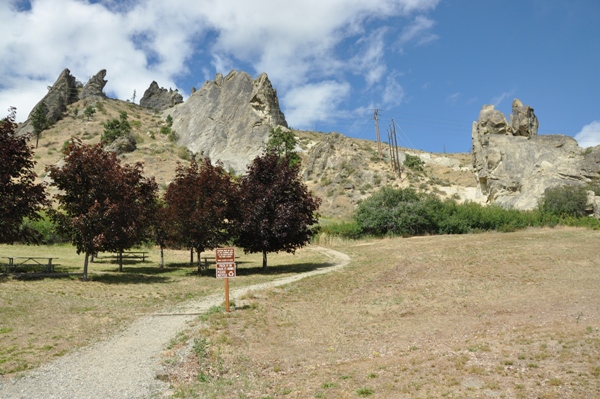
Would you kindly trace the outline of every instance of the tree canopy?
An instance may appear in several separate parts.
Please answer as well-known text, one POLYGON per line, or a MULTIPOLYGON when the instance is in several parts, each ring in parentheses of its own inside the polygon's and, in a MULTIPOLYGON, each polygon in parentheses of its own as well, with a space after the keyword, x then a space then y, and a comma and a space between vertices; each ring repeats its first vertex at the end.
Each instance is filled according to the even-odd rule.
POLYGON ((36 143, 35 148, 37 148, 40 136, 42 131, 47 129, 49 125, 49 122, 47 118, 48 109, 45 103, 42 103, 36 107, 33 114, 31 118, 31 122, 34 130, 33 131, 34 135, 36 138, 36 143))
POLYGON ((179 164, 176 171, 176 177, 166 190, 164 197, 163 229, 167 232, 167 241, 169 246, 194 248, 199 254, 207 249, 212 249, 227 242, 230 238, 230 226, 232 215, 234 192, 233 184, 229 176, 224 170, 221 164, 212 165, 208 158, 204 158, 199 165, 194 159, 187 166, 179 164))
POLYGON ((142 177, 142 163, 121 165, 115 153, 103 151, 101 143, 94 145, 85 145, 78 139, 73 139, 66 149, 63 167, 49 166, 47 170, 59 192, 55 197, 59 204, 59 209, 51 212, 52 217, 61 233, 70 238, 78 253, 85 253, 84 279, 87 279, 88 255, 102 251, 120 252, 140 243, 148 237, 156 202, 157 183, 152 179, 142 177))
POLYGON ((313 226, 319 221, 317 211, 321 200, 310 193, 300 177, 299 172, 299 164, 291 164, 289 158, 285 156, 281 157, 276 152, 268 152, 256 158, 249 166, 246 174, 240 179, 238 199, 239 203, 237 216, 234 223, 235 229, 235 244, 243 248, 245 252, 254 253, 259 252, 263 253, 263 268, 267 268, 267 253, 283 251, 293 253, 299 248, 307 244, 316 231, 313 226))
POLYGON ((15 120, 16 109, 11 108, 8 116, 0 121, 0 243, 11 243, 18 240, 23 240, 27 241, 32 233, 21 228, 23 220, 27 217, 34 220, 40 218, 38 213, 47 203, 44 184, 35 184, 36 174, 34 170, 35 163, 33 156, 32 148, 27 145, 31 135, 16 136, 15 131, 16 127, 15 120))
POLYGON ((101 140, 109 144, 116 140, 117 138, 129 135, 131 132, 131 126, 128 120, 128 116, 126 112, 122 111, 120 113, 119 119, 115 118, 108 121, 103 124, 104 130, 101 140))
POLYGON ((273 152, 282 157, 287 157, 290 164, 294 165, 300 163, 300 158, 295 150, 297 143, 294 133, 290 130, 283 130, 279 127, 270 129, 269 136, 266 148, 268 152, 273 152))

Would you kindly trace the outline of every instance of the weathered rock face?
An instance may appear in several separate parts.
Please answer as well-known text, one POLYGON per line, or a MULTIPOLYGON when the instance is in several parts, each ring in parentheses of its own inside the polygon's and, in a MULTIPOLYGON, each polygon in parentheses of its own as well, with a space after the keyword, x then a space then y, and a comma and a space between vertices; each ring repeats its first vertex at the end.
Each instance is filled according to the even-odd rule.
POLYGON ((106 151, 114 152, 118 155, 135 151, 137 147, 136 140, 130 135, 125 135, 127 136, 120 137, 113 141, 112 143, 105 147, 106 151))
POLYGON ((209 157, 214 162, 221 159, 226 168, 230 168, 239 173, 245 172, 247 164, 264 150, 270 128, 278 126, 287 127, 287 123, 279 107, 276 90, 272 86, 266 74, 261 74, 255 81, 248 73, 233 71, 224 77, 218 73, 213 81, 207 81, 203 87, 192 94, 186 102, 164 112, 172 115, 173 121, 172 129, 179 135, 179 143, 194 152, 209 157))
POLYGON ((67 105, 78 101, 78 92, 75 77, 71 75, 69 69, 64 69, 56 81, 51 87, 46 95, 37 103, 28 116, 28 120, 24 125, 20 127, 19 131, 28 131, 32 130, 29 119, 31 118, 37 107, 43 103, 45 104, 48 110, 46 116, 47 120, 52 124, 59 120, 66 109, 67 105))
POLYGON ((158 86, 157 82, 153 81, 140 100, 140 105, 144 107, 160 111, 167 109, 183 102, 183 96, 176 90, 161 88, 158 86))
POLYGON ((107 72, 105 69, 102 69, 85 84, 82 91, 80 95, 80 99, 93 98, 105 98, 107 97, 103 91, 104 87, 108 81, 104 79, 107 72))
POLYGON ((487 202, 518 209, 532 209, 536 207, 546 188, 569 184, 582 185, 592 181, 600 181, 600 145, 584 151, 572 137, 560 135, 548 135, 538 136, 537 131, 539 124, 531 107, 524 106, 517 99, 513 103, 513 113, 510 125, 501 123, 503 115, 489 106, 484 106, 480 113, 479 120, 473 123, 472 133, 473 157, 473 167, 478 180, 478 195, 483 197, 487 202))

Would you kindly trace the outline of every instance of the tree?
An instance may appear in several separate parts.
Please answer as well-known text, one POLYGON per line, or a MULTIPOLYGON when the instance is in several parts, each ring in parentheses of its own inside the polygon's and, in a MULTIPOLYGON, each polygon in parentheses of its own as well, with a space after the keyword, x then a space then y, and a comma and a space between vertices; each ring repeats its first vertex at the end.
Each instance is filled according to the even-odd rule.
POLYGON ((86 108, 84 111, 84 115, 88 121, 89 121, 92 116, 96 113, 96 109, 90 105, 86 107, 86 108))
POLYGON ((547 188, 539 204, 539 210, 543 213, 552 214, 558 216, 564 216, 581 217, 586 215, 587 195, 588 188, 584 186, 565 185, 563 186, 559 186, 547 188))
POLYGON ((291 165, 299 164, 300 160, 299 155, 294 151, 297 144, 297 141, 292 131, 288 130, 284 131, 279 126, 276 128, 272 128, 269 132, 269 138, 267 144, 267 152, 273 152, 282 157, 287 157, 291 165))
POLYGON ((104 130, 101 140, 106 143, 109 144, 116 140, 117 138, 129 135, 131 132, 131 126, 128 120, 128 116, 126 112, 122 111, 120 113, 119 119, 114 118, 108 121, 103 124, 104 130))
POLYGON ((230 226, 233 204, 234 189, 230 178, 220 163, 213 166, 208 158, 204 158, 200 165, 193 159, 188 166, 178 165, 175 179, 168 187, 164 195, 165 213, 163 220, 167 221, 167 235, 171 246, 180 247, 186 247, 196 251, 198 255, 198 264, 200 268, 200 254, 207 249, 213 249, 227 242, 230 238, 230 226))
MULTIPOLYGON (((100 251, 121 252, 142 242, 149 237, 152 218, 155 210, 157 185, 154 179, 147 179, 142 176, 142 163, 131 165, 127 164, 122 166, 115 153, 103 151, 101 142, 93 146, 84 144, 78 139, 73 139, 66 149, 63 167, 51 166, 47 167, 52 183, 59 191, 55 198, 59 204, 59 209, 51 211, 51 215, 60 233, 69 236, 78 253, 85 253, 83 278, 87 280, 89 256, 100 251)), ((122 270, 122 255, 118 269, 122 270)))
POLYGON ((36 107, 32 116, 31 119, 34 131, 33 132, 36 139, 36 144, 35 148, 38 148, 38 144, 40 136, 42 131, 47 129, 49 124, 47 117, 48 109, 44 102, 36 107))
POLYGON ((234 223, 235 238, 234 243, 243 248, 245 252, 254 253, 259 252, 263 253, 263 269, 267 268, 267 253, 283 251, 290 253, 307 244, 316 232, 314 226, 318 221, 317 211, 321 200, 309 193, 305 184, 301 181, 299 173, 299 164, 290 164, 290 158, 285 156, 281 157, 276 152, 268 152, 256 158, 249 166, 246 174, 241 179, 238 192, 238 214, 234 223))
POLYGON ((32 148, 27 145, 31 135, 16 136, 15 131, 16 126, 15 119, 16 109, 12 107, 8 116, 0 121, 0 243, 12 243, 18 240, 23 240, 27 241, 30 231, 21 228, 24 219, 36 220, 40 218, 38 212, 48 204, 44 184, 36 184, 35 180, 37 176, 34 170, 35 163, 33 156, 32 148))

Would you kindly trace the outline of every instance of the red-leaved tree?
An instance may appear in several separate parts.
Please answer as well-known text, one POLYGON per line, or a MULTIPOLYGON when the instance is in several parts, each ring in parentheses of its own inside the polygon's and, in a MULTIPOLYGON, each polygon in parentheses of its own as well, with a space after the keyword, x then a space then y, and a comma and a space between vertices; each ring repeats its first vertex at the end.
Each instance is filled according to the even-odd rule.
MULTIPOLYGON (((78 253, 85 253, 84 269, 83 276, 87 280, 89 256, 100 251, 121 252, 139 244, 149 237, 156 203, 157 185, 153 178, 147 179, 142 175, 143 169, 141 163, 121 165, 115 153, 104 151, 101 144, 93 145, 83 144, 79 139, 73 139, 65 151, 64 166, 47 166, 52 183, 60 192, 54 196, 60 207, 50 213, 61 233, 70 237, 78 253)), ((122 270, 122 257, 120 257, 119 270, 122 270)))
POLYGON ((164 195, 164 205, 163 230, 167 232, 167 242, 169 246, 190 248, 198 253, 198 264, 200 268, 200 254, 208 249, 213 249, 227 242, 231 238, 230 231, 231 217, 233 206, 234 187, 229 175, 225 171, 220 163, 213 166, 208 158, 204 158, 199 165, 194 159, 186 166, 179 164, 176 170, 176 178, 169 185, 164 195))
POLYGON ((23 240, 27 241, 31 238, 29 233, 21 229, 23 220, 27 217, 33 220, 39 218, 39 212, 47 203, 44 185, 35 183, 36 175, 34 171, 34 164, 32 148, 28 146, 29 135, 16 136, 15 131, 15 108, 11 108, 8 116, 0 121, 0 243, 12 243, 18 240, 23 240))
POLYGON ((317 212, 321 199, 312 195, 300 178, 299 171, 300 163, 291 164, 287 156, 280 156, 273 152, 268 152, 254 159, 248 167, 247 173, 241 178, 238 194, 238 214, 234 221, 235 244, 243 248, 245 252, 254 253, 259 252, 263 253, 263 269, 267 268, 267 253, 283 251, 293 253, 299 248, 307 244, 316 231, 314 225, 319 221, 317 212))

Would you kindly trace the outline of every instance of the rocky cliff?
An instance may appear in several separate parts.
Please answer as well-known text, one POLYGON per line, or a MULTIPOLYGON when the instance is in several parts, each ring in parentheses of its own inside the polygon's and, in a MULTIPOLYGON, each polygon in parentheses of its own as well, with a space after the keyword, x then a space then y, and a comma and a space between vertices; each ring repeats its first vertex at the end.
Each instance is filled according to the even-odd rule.
POLYGON ((160 111, 167 109, 183 102, 183 96, 176 90, 161 88, 158 85, 156 81, 153 81, 140 100, 140 105, 144 107, 160 111))
POLYGON ((489 105, 483 105, 478 120, 474 122, 472 130, 473 166, 478 182, 478 195, 487 202, 518 209, 532 209, 536 207, 546 188, 570 184, 581 185, 595 181, 600 181, 600 146, 586 149, 581 149, 572 137, 560 135, 537 135, 539 123, 531 107, 524 105, 517 98, 513 102, 513 112, 508 123, 504 115, 489 105))
POLYGON ((213 81, 207 81, 203 87, 191 95, 186 102, 164 112, 173 118, 172 129, 176 132, 179 138, 178 142, 197 154, 210 157, 213 162, 219 160, 223 162, 226 168, 232 169, 239 173, 245 172, 247 164, 264 150, 269 131, 272 127, 279 126, 288 127, 284 116, 280 109, 276 92, 266 74, 261 74, 255 81, 248 73, 233 71, 224 77, 218 73, 213 81))

